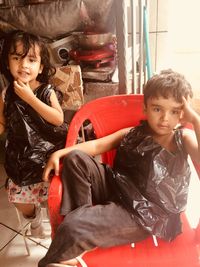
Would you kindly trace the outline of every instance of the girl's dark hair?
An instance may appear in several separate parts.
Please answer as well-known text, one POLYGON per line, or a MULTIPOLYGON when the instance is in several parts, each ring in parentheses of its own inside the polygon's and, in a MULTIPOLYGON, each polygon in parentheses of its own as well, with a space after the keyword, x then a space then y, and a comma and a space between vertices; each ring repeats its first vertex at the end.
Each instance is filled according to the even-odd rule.
POLYGON ((188 96, 191 97, 193 96, 192 89, 190 83, 186 80, 184 76, 179 73, 169 69, 161 71, 160 74, 158 74, 154 75, 153 77, 149 79, 144 87, 143 91, 144 95, 144 103, 146 106, 148 98, 155 98, 161 96, 165 98, 173 97, 177 102, 182 103, 182 98, 183 96, 187 98, 188 96))
POLYGON ((15 30, 13 31, 8 33, 5 37, 3 42, 3 46, 1 54, 1 61, 0 65, 1 71, 9 81, 10 81, 14 80, 8 68, 8 56, 10 52, 11 51, 15 53, 16 51, 16 44, 20 41, 23 45, 23 52, 21 56, 24 57, 29 53, 30 48, 35 47, 35 45, 38 45, 40 49, 41 63, 43 67, 42 73, 37 75, 37 80, 43 83, 48 83, 51 77, 55 74, 56 70, 54 66, 52 64, 51 65, 49 52, 45 42, 43 39, 35 35, 19 30, 15 30))

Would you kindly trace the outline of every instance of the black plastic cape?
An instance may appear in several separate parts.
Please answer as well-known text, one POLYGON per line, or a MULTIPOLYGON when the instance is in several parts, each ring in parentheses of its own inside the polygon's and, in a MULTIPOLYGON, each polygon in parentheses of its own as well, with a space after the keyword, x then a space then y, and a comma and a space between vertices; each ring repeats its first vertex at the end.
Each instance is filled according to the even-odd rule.
POLYGON ((114 179, 120 201, 134 216, 138 223, 144 227, 150 233, 169 241, 175 238, 181 231, 180 213, 184 210, 186 205, 190 178, 190 169, 187 160, 187 155, 184 150, 182 142, 182 129, 175 130, 175 140, 177 147, 176 153, 172 153, 168 151, 155 142, 152 137, 148 134, 147 127, 147 123, 143 122, 141 125, 131 130, 124 139, 117 151, 114 163, 114 179))
MULTIPOLYGON (((15 94, 12 86, 9 86, 7 90, 6 89, 4 114, 6 119, 6 127, 7 135, 5 149, 5 167, 8 177, 10 177, 15 184, 22 186, 37 183, 42 181, 42 175, 44 167, 51 153, 58 149, 64 147, 68 126, 65 122, 62 126, 57 127, 44 120, 34 109, 15 94)), ((56 93, 60 103, 62 100, 62 93, 57 90, 51 85, 42 85, 34 92, 39 99, 50 106, 50 96, 53 89, 56 93)))

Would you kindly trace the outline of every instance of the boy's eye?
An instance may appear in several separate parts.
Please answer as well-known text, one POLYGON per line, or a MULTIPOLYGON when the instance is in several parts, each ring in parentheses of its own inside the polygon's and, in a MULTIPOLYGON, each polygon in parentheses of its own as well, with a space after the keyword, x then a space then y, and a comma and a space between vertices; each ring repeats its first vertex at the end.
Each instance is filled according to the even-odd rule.
POLYGON ((158 107, 154 107, 153 109, 155 112, 159 112, 160 110, 160 108, 158 107))
POLYGON ((179 110, 173 110, 172 113, 173 114, 177 115, 181 113, 180 112, 179 110))

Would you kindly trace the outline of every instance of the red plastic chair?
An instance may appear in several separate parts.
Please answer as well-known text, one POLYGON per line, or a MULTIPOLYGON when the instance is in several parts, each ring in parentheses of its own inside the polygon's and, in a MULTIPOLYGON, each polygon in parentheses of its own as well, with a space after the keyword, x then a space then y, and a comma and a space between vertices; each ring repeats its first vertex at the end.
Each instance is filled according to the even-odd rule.
MULTIPOLYGON (((153 267, 157 266, 170 267, 195 267, 200 266, 200 229, 199 225, 195 230, 191 228, 185 214, 182 215, 183 227, 183 233, 180 235, 173 241, 169 243, 159 239, 158 242, 158 246, 155 246, 151 237, 141 242, 136 244, 133 249, 130 244, 121 246, 103 249, 99 248, 85 254, 83 258, 89 267, 134 267, 153 267)), ((77 138, 80 128, 85 120, 89 120, 92 124, 97 138, 107 135, 121 128, 123 128, 137 125, 140 120, 144 118, 143 109, 143 95, 116 95, 100 98, 92 101, 82 106, 80 110, 76 113, 71 122, 68 133, 66 145, 67 147, 76 143, 77 138)), ((50 220, 52 228, 52 239, 57 227, 61 222, 63 218, 59 214, 62 192, 62 187, 59 176, 54 176, 51 183, 49 191, 49 200, 48 198, 50 220)), ((113 160, 115 153, 113 150, 102 155, 102 161, 112 165, 113 160)))

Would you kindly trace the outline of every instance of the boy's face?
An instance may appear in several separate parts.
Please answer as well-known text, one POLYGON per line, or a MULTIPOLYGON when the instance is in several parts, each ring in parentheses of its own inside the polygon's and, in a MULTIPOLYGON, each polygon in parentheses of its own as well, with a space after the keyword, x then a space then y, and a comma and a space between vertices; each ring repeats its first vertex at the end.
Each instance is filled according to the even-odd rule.
POLYGON ((159 135, 165 135, 171 133, 171 132, 177 125, 179 123, 182 111, 182 104, 178 102, 176 102, 174 98, 170 97, 166 99, 161 96, 157 97, 159 98, 149 98, 145 107, 145 111, 149 125, 154 132, 159 135))

